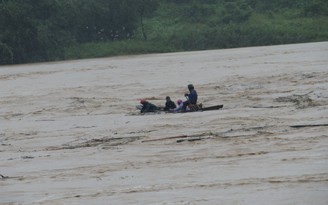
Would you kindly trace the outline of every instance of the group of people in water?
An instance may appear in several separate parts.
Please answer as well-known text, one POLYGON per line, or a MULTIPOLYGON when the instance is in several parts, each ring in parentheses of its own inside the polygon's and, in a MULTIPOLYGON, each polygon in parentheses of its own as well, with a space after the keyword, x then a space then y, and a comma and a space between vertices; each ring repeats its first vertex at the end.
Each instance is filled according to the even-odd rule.
MULTIPOLYGON (((185 101, 179 100, 177 101, 177 105, 173 102, 169 96, 166 97, 165 107, 163 109, 164 111, 169 112, 180 112, 193 111, 198 109, 197 103, 198 95, 193 85, 189 83, 188 87, 189 93, 186 93, 185 96, 187 100, 185 101)), ((145 99, 141 99, 140 102, 142 106, 141 111, 141 113, 154 112, 161 110, 161 108, 149 102, 145 99)))

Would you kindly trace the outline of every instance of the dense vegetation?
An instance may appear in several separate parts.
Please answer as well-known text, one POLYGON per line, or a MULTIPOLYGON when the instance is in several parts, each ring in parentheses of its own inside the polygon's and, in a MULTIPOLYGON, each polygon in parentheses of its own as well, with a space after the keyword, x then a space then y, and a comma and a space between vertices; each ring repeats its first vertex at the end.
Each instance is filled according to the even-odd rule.
POLYGON ((35 0, 1 0, 0 5, 0 64, 22 63, 108 56, 144 53, 195 50, 265 45, 321 41, 328 41, 328 1, 324 0, 172 0, 35 0))

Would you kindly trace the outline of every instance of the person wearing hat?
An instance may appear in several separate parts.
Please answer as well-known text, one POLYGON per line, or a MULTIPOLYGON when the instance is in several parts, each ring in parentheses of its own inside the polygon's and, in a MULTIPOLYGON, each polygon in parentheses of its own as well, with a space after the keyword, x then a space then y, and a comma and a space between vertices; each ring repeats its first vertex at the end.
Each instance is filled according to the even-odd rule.
POLYGON ((166 99, 165 108, 164 106, 164 111, 169 111, 176 108, 176 104, 171 100, 169 96, 167 96, 166 99))
POLYGON ((187 110, 187 106, 194 105, 196 105, 193 107, 197 107, 197 103, 198 95, 195 89, 194 88, 193 84, 189 84, 188 87, 189 93, 186 93, 185 96, 187 99, 187 101, 183 102, 183 111, 186 111, 187 110))
POLYGON ((142 113, 153 112, 158 111, 159 109, 158 107, 153 104, 149 102, 145 99, 141 99, 140 102, 142 104, 142 108, 140 112, 142 113))
MULTIPOLYGON (((173 108, 173 112, 177 113, 183 111, 183 102, 180 98, 177 102, 177 106, 178 105, 174 110, 173 108)), ((187 106, 186 111, 189 111, 188 107, 187 106)))

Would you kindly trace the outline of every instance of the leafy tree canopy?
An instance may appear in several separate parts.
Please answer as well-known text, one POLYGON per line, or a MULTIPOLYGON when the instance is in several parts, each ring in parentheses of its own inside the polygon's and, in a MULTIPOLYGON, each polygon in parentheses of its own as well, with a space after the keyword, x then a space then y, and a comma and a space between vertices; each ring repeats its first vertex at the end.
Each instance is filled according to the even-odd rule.
POLYGON ((0 64, 23 63, 57 60, 65 59, 69 48, 93 44, 87 48, 93 50, 89 57, 100 56, 100 51, 95 45, 104 45, 102 57, 114 53, 119 54, 142 53, 154 51, 158 52, 238 47, 316 41, 328 39, 327 23, 328 13, 328 1, 324 0, 174 0, 53 0, 0 0, 0 64), (108 50, 110 44, 114 50, 108 50))

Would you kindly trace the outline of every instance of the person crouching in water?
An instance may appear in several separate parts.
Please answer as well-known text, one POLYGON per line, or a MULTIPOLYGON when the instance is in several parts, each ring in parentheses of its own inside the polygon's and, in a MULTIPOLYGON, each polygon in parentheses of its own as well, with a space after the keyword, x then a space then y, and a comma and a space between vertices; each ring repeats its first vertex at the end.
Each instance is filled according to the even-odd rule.
POLYGON ((167 96, 166 99, 165 108, 164 106, 164 111, 170 111, 176 108, 176 104, 171 100, 169 96, 167 96))
POLYGON ((159 108, 153 104, 144 99, 141 99, 140 102, 142 105, 141 113, 154 112, 159 111, 159 108))
POLYGON ((187 111, 187 106, 191 107, 190 108, 190 110, 197 110, 197 103, 198 95, 192 84, 189 84, 188 86, 189 94, 187 93, 185 94, 185 98, 186 96, 188 100, 184 102, 183 103, 183 111, 187 111))

